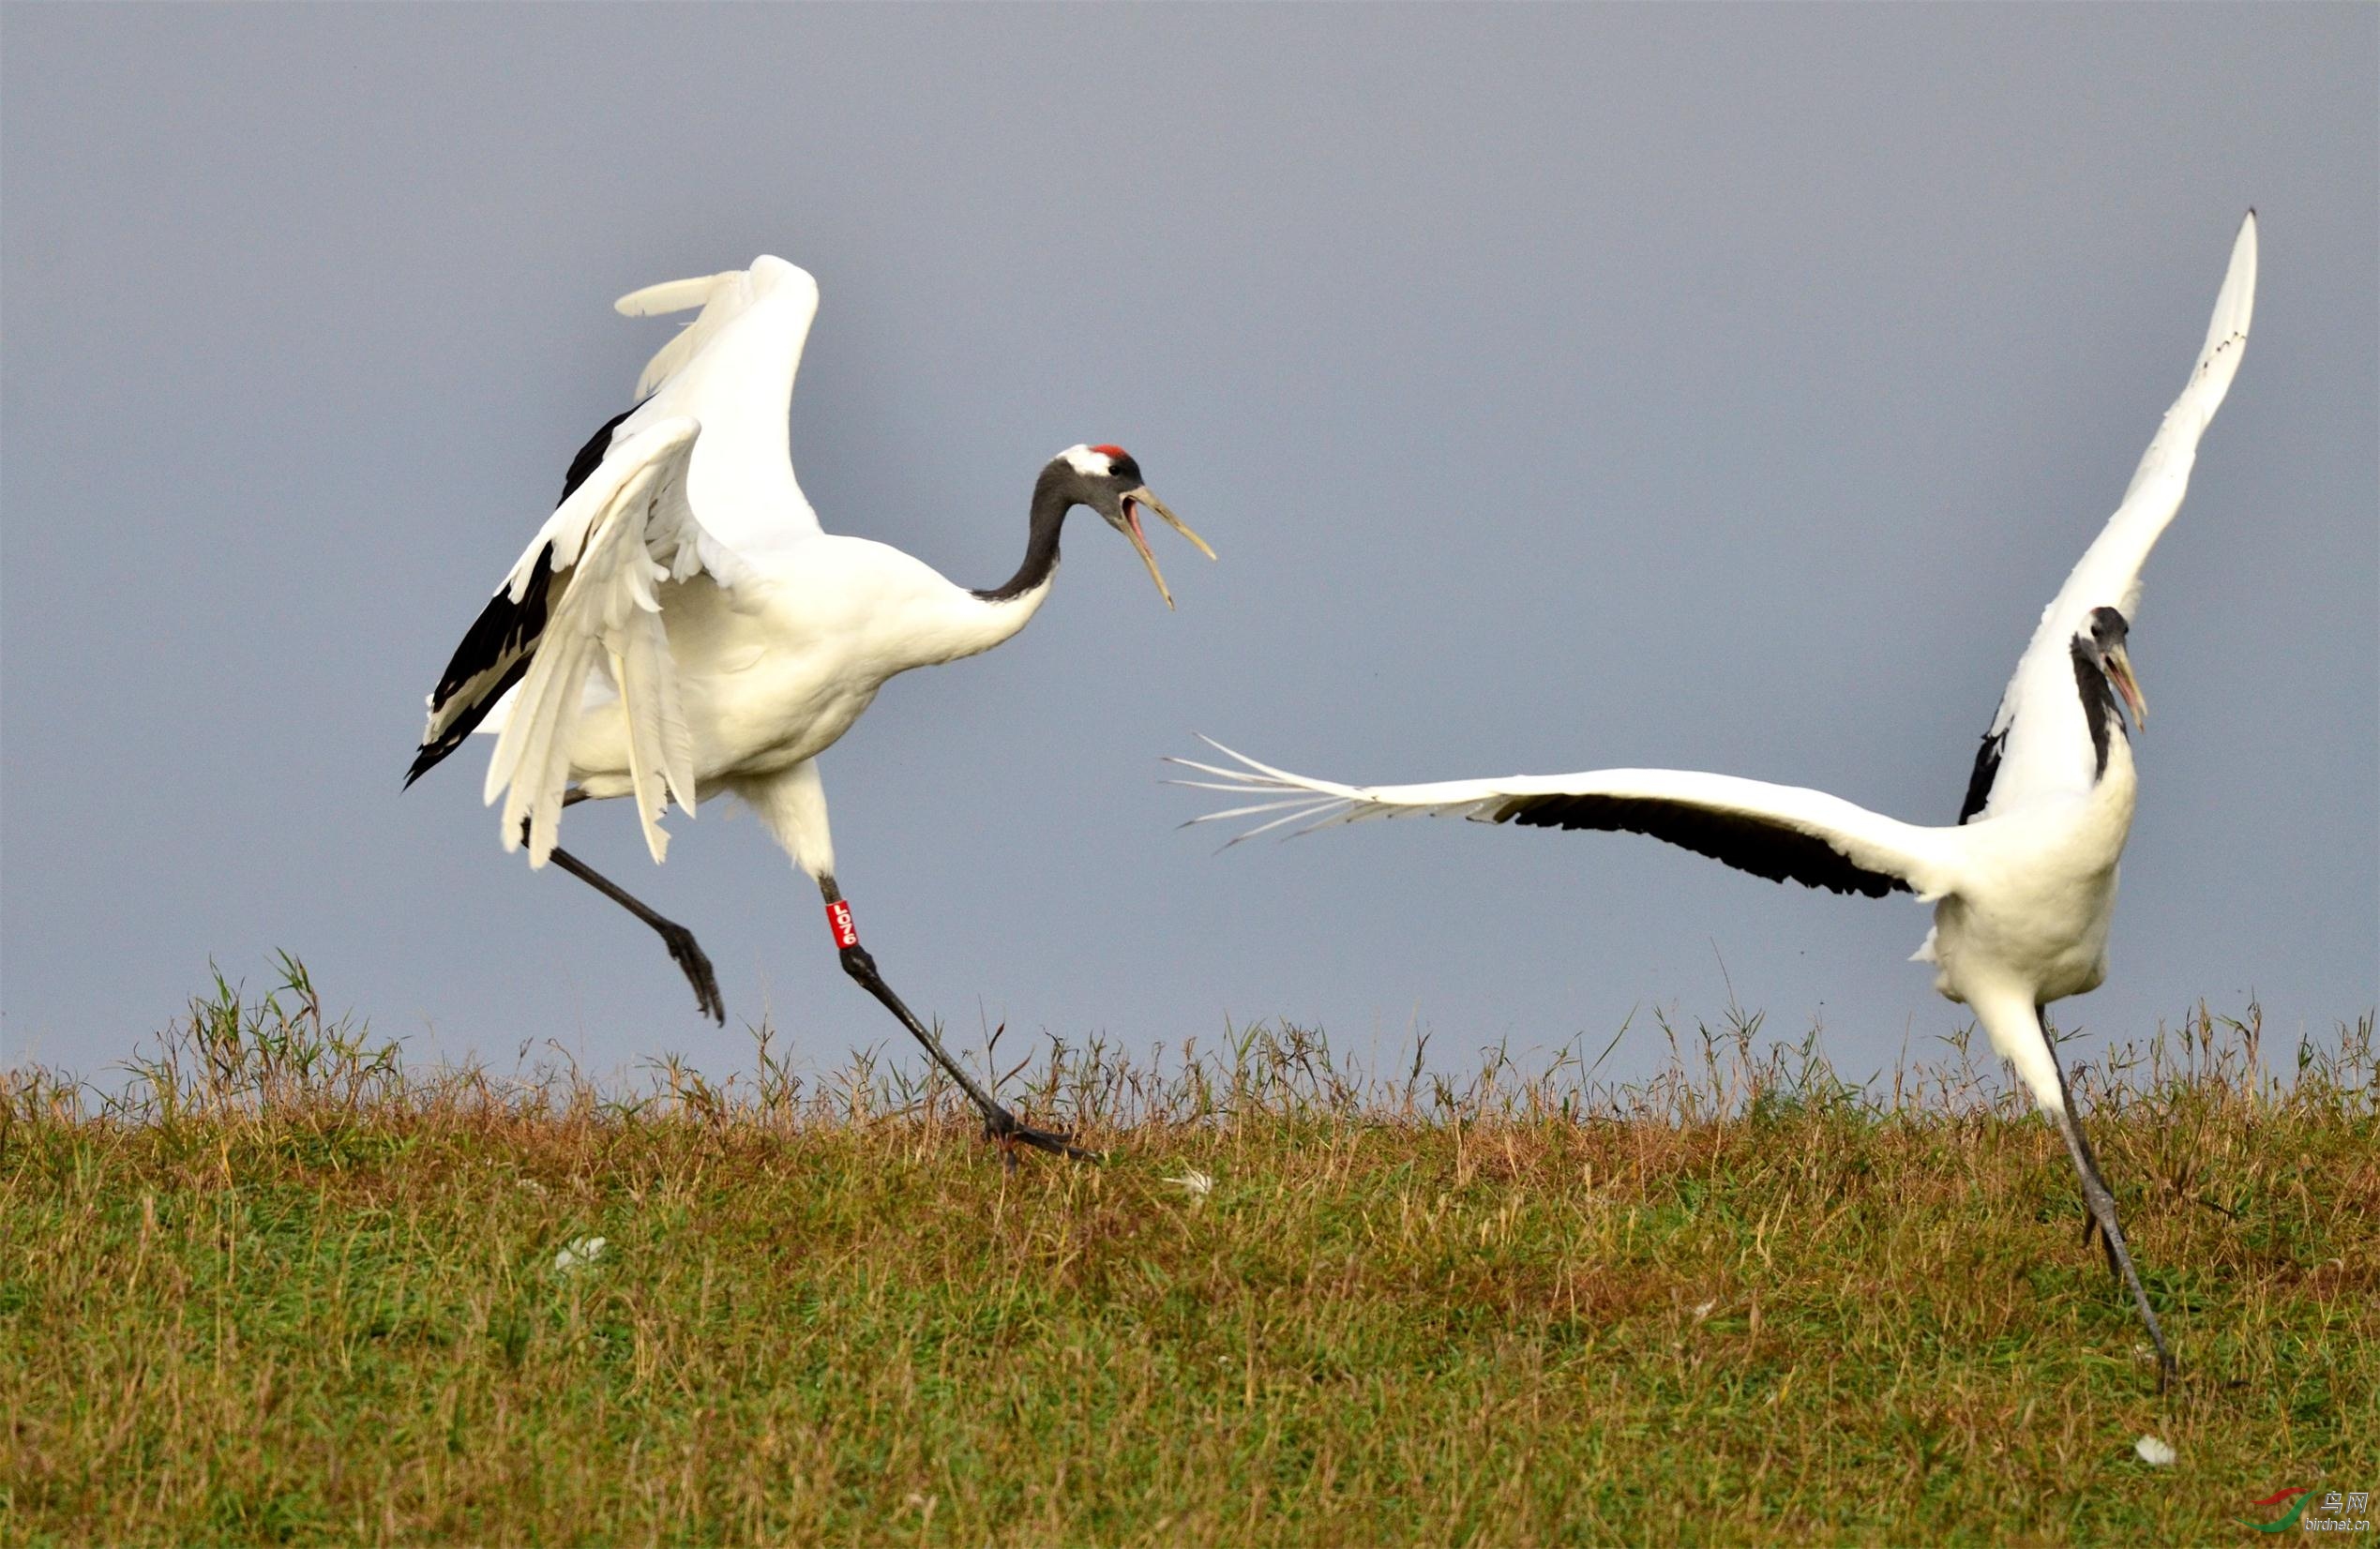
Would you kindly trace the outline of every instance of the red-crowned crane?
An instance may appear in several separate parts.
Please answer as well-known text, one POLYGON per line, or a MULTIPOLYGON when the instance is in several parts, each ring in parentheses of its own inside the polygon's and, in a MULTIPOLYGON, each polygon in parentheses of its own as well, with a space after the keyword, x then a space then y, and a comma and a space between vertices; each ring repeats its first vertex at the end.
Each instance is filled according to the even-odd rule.
POLYGON ((2126 653, 2147 557, 2182 502, 2199 440, 2237 373, 2250 328, 2258 255, 2253 211, 2240 227, 2202 352, 2114 514, 2043 613, 1980 747, 1956 826, 1905 824, 1826 793, 1715 774, 1642 768, 1401 786, 1359 787, 1292 774, 1223 748, 1242 768, 1185 762, 1216 779, 1183 783, 1267 799, 1193 821, 1278 812, 1252 833, 1311 820, 1311 828, 1419 812, 1527 826, 1634 832, 1666 841, 1761 877, 1875 897, 1901 891, 1936 905, 1933 927, 1915 957, 1935 964, 1939 992, 1969 1006, 2063 1137, 2078 1173, 2088 1216, 2150 1333, 2162 1382, 2174 1362, 2120 1229, 2114 1201, 2077 1116, 2043 1016, 2046 1004, 2102 983, 2119 864, 2135 806, 2136 771, 2122 711, 2145 727, 2145 702, 2126 653))
POLYGON ((819 294, 809 273, 765 255, 746 269, 655 285, 620 299, 616 309, 633 318, 700 309, 643 369, 635 405, 602 427, 570 462, 559 504, 464 637, 429 699, 429 718, 406 780, 408 787, 478 730, 496 734, 484 799, 504 798, 500 831, 507 851, 525 844, 533 868, 550 860, 625 907, 659 935, 694 988, 701 1013, 725 1020, 716 973, 693 936, 556 846, 560 811, 580 801, 632 797, 654 861, 665 858, 664 810, 724 794, 744 800, 820 888, 844 970, 882 1003, 978 1105, 996 1139, 1080 1156, 1064 1136, 1025 1126, 964 1070, 888 985, 864 946, 837 882, 818 757, 851 728, 890 677, 989 650, 1020 631, 1050 594, 1066 515, 1086 505, 1132 541, 1169 608, 1173 603, 1139 522, 1152 510, 1213 559, 1213 551, 1145 486, 1136 461, 1117 445, 1075 445, 1047 462, 1032 490, 1025 557, 1010 579, 987 591, 960 588, 911 556, 876 541, 824 533, 796 481, 788 448, 789 399, 819 294))

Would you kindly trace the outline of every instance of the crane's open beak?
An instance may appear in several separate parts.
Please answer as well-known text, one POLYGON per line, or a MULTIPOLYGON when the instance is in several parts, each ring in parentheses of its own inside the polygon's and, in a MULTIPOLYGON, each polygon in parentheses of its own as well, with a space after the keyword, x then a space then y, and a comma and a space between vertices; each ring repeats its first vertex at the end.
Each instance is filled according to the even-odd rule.
POLYGON ((1152 551, 1138 519, 1137 506, 1146 505, 1204 553, 1212 561, 1216 557, 1211 547, 1147 488, 1142 485, 1122 496, 1121 506, 1124 519, 1124 530, 1141 557, 1167 607, 1171 609, 1174 605, 1168 589, 1152 551))
POLYGON ((2145 699, 2131 668, 2126 648, 2120 643, 2103 651, 2103 660, 2107 676, 2127 707, 2136 727, 2146 730, 2146 709, 2145 699))

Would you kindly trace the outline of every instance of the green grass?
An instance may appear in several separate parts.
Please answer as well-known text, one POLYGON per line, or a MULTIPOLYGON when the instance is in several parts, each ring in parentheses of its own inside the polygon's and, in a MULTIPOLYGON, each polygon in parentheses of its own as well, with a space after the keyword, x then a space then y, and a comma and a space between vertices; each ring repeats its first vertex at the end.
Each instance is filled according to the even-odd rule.
POLYGON ((1298 1030, 1251 1029, 1210 1059, 1179 1051, 1136 1068, 1104 1048, 1057 1051, 1025 1103, 1113 1149, 1107 1166, 1002 1165, 947 1097, 862 1065, 818 1083, 791 1075, 764 1041, 759 1078, 716 1086, 669 1061, 624 1097, 561 1072, 412 1071, 357 1030, 326 1021, 296 968, 261 1004, 218 985, 114 1102, 28 1069, 8 1075, 0 1120, 0 1541, 814 1541, 1080 1544, 1906 1541, 2264 1541, 2232 1521, 2280 1486, 2380 1489, 2380 1150, 2369 1018, 2264 1072, 2257 1025, 2197 1015, 2129 1058, 2084 1074, 2098 1145, 2183 1371, 2161 1397, 2137 1324, 2080 1228, 2076 1181, 2053 1133, 1965 1062, 1858 1090, 1748 1019, 1676 1037, 1662 1078, 1614 1090, 1569 1058, 1528 1080, 1494 1053, 1469 1080, 1358 1070, 1298 1030), (593 1267, 558 1271, 556 1252, 584 1235, 609 1240, 593 1267), (2144 1432, 2178 1449, 2170 1469, 2134 1458, 2144 1432))

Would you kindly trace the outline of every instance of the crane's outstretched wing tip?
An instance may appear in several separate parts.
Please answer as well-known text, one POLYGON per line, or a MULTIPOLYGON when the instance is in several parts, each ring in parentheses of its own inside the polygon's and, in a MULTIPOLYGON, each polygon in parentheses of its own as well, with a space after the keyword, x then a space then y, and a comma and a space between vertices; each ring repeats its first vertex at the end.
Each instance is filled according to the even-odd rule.
POLYGON ((1313 821, 1280 837, 1285 839, 1366 815, 1360 807, 1365 796, 1356 789, 1313 780, 1262 763, 1200 733, 1198 739, 1243 767, 1229 768, 1167 755, 1163 761, 1215 777, 1212 780, 1167 779, 1162 783, 1239 796, 1256 795, 1278 798, 1198 816, 1183 825, 1277 812, 1281 815, 1233 837, 1222 849, 1310 818, 1313 821))
POLYGON ((2233 335, 2243 340, 2250 329, 2257 278, 2259 248, 2259 233, 2255 210, 2252 207, 2244 218, 2237 233, 2224 281, 2219 294, 2210 333, 2233 335))
POLYGON ((659 282, 637 289, 617 298, 613 304, 615 311, 625 317, 652 317, 696 309, 707 303, 716 283, 740 272, 739 270, 659 282))
POLYGON ((1245 766, 1250 770, 1277 775, 1278 772, 1273 770, 1203 733, 1197 733, 1199 740, 1227 757, 1245 766))
POLYGON ((1243 767, 1231 768, 1170 755, 1163 756, 1163 761, 1230 781, 1248 789, 1310 789, 1309 783, 1297 776, 1263 764, 1200 734, 1199 739, 1239 763, 1243 767))
MULTIPOLYGON (((1283 817, 1257 826, 1233 836, 1213 852, 1218 855, 1228 850, 1288 823, 1292 823, 1310 815, 1312 809, 1308 808, 1288 814, 1283 817)), ((1284 842, 1308 833, 1320 824, 1311 824, 1306 827, 1294 829, 1278 836, 1277 842, 1284 842)))
POLYGON ((1257 759, 1203 735, 1202 739, 1256 775, 1287 787, 1314 791, 1318 795, 1343 796, 1353 789, 1299 774, 1257 759))
POLYGON ((1205 789, 1227 790, 1256 790, 1273 789, 1277 783, 1243 772, 1226 769, 1191 760, 1176 759, 1167 760, 1182 767, 1214 776, 1228 784, 1177 780, 1168 780, 1164 783, 1193 785, 1205 789))
POLYGON ((1315 809, 1317 805, 1311 798, 1301 794, 1281 799, 1207 813, 1192 820, 1193 822, 1217 821, 1295 808, 1299 809, 1299 814, 1315 809))

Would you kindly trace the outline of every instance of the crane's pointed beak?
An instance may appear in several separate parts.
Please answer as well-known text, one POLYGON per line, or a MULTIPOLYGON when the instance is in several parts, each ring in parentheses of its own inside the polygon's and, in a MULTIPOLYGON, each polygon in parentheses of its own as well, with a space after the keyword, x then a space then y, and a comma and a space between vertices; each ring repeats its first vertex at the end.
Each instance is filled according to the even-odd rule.
POLYGON ((2136 728, 2146 730, 2146 707, 2145 699, 2131 668, 2126 648, 2119 643, 2103 652, 2103 660, 2107 676, 2129 711, 2136 728))
POLYGON ((1216 557, 1211 547, 1144 485, 1126 493, 1122 500, 1125 532, 1142 559, 1167 607, 1173 608, 1173 600, 1139 522, 1137 506, 1146 505, 1192 543, 1212 561, 1216 557))

